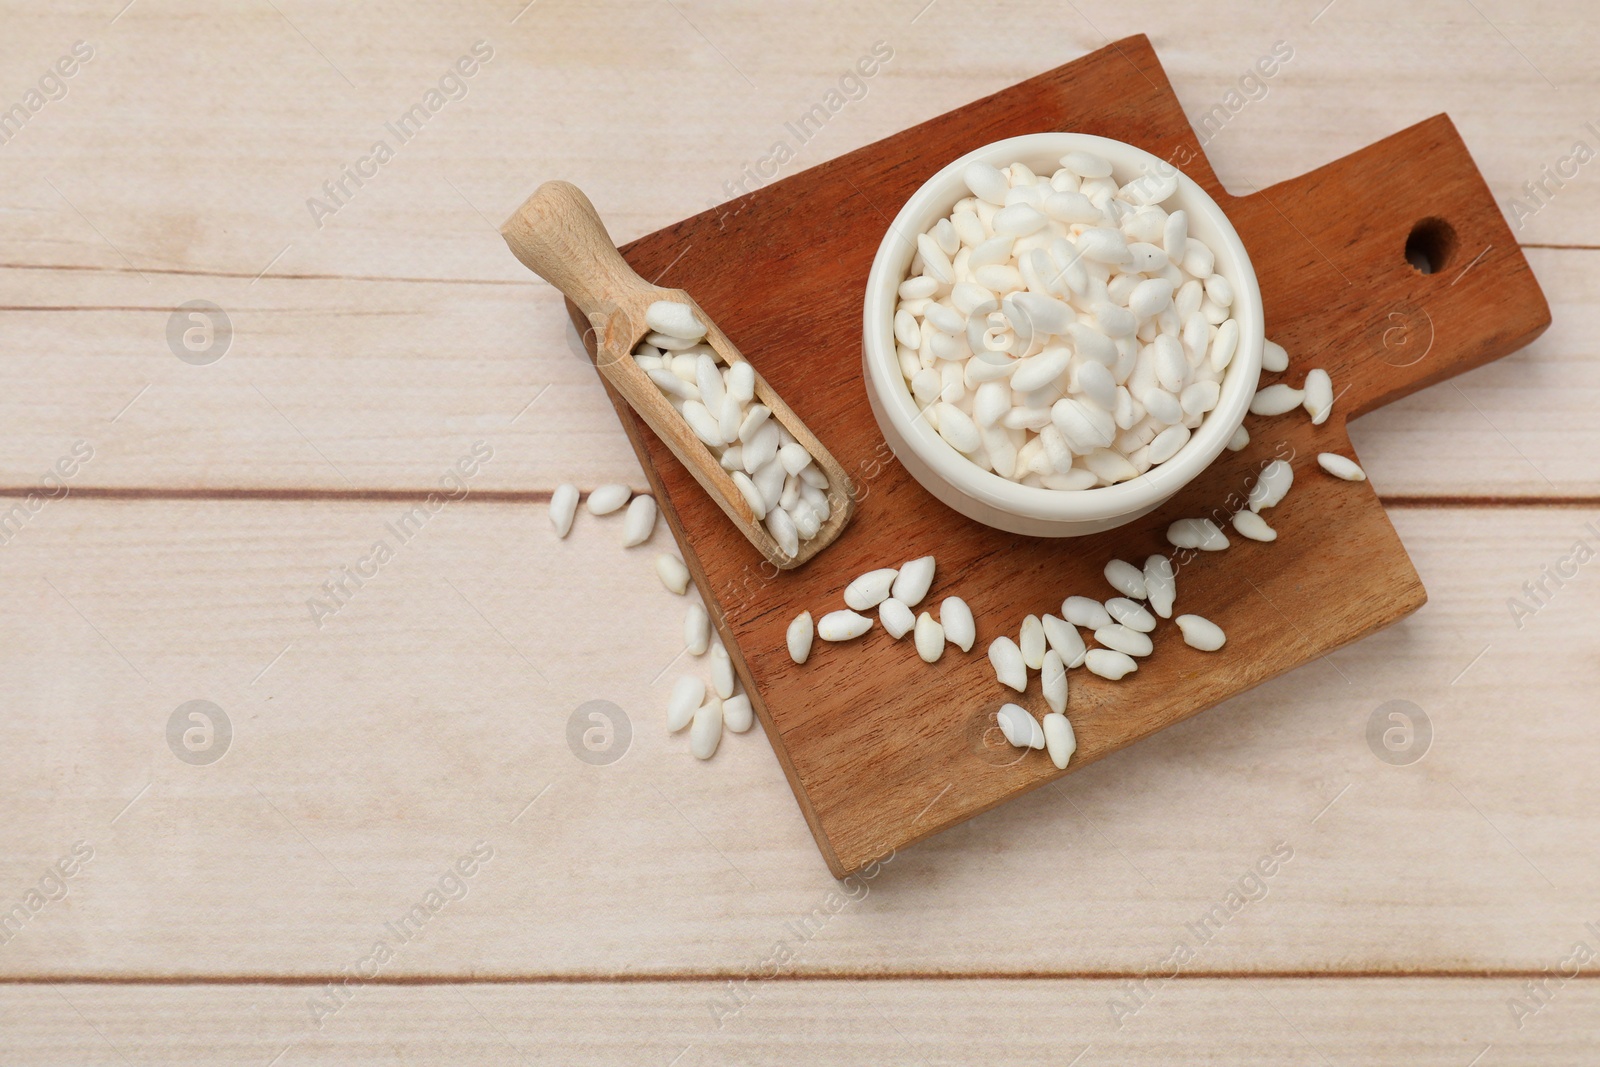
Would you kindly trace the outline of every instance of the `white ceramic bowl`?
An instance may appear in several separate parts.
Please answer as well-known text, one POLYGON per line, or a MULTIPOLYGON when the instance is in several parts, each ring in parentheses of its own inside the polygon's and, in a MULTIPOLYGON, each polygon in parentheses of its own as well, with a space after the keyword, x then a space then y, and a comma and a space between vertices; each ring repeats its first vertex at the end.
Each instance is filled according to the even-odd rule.
POLYGON ((906 277, 915 252, 915 239, 970 193, 961 177, 964 167, 977 160, 1002 168, 1018 160, 1043 175, 1052 174, 1067 151, 1089 150, 1111 161, 1114 178, 1123 184, 1150 169, 1168 174, 1173 168, 1150 153, 1118 140, 1054 131, 997 141, 958 158, 931 177, 902 207, 880 245, 870 271, 865 295, 863 356, 869 403, 890 447, 912 476, 939 500, 968 517, 1000 529, 1033 536, 1077 536, 1109 529, 1136 519, 1163 503, 1214 461, 1241 424, 1258 384, 1264 335, 1263 311, 1258 283, 1245 248, 1221 208, 1196 182, 1179 172, 1177 192, 1162 204, 1169 210, 1186 210, 1190 234, 1214 250, 1217 272, 1231 282, 1235 296, 1231 311, 1241 330, 1238 348, 1224 375, 1219 402, 1176 455, 1139 477, 1114 485, 1075 491, 1025 486, 980 468, 954 449, 922 418, 898 365, 893 329, 898 286, 906 277))

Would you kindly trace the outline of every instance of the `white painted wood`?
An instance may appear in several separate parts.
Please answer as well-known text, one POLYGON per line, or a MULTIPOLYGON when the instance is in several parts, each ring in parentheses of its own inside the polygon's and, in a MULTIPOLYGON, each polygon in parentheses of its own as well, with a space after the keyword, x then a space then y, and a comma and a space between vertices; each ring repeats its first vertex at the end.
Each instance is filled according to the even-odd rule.
MULTIPOLYGON (((94 445, 95 456, 72 481, 77 487, 427 489, 479 438, 496 449, 474 485, 499 491, 547 491, 564 480, 588 486, 615 480, 643 487, 643 476, 593 370, 579 351, 557 294, 547 286, 304 280, 232 281, 234 297, 213 289, 211 298, 228 307, 236 331, 233 351, 211 366, 192 366, 175 359, 163 338, 171 308, 195 295, 182 279, 154 275, 155 299, 131 274, 5 270, 15 304, 84 310, 0 311, 0 325, 25 355, 0 366, 0 485, 30 486, 79 439, 94 445)), ((1600 349, 1599 252, 1534 250, 1528 254, 1551 303, 1555 324, 1530 348, 1353 422, 1351 436, 1374 483, 1384 495, 1592 496, 1600 492, 1600 472, 1590 458, 1600 450, 1600 349)))
MULTIPOLYGON (((841 892, 824 868, 762 731, 727 737, 713 762, 699 765, 661 722, 667 694, 680 670, 684 601, 659 587, 648 549, 622 550, 620 519, 581 515, 569 540, 555 541, 541 505, 450 504, 404 546, 387 531, 401 503, 74 501, 49 506, 0 553, 0 648, 7 649, 7 713, 0 725, 0 768, 12 799, 0 832, 0 886, 15 899, 80 838, 96 849, 65 901, 47 906, 0 952, 0 973, 12 975, 321 975, 355 961, 480 838, 496 857, 393 965, 394 975, 717 974, 754 964, 784 930, 841 892), (164 739, 169 716, 192 699, 214 700, 234 723, 232 750, 210 767, 180 763, 164 739), (614 701, 632 722, 631 749, 610 767, 581 763, 565 739, 569 714, 588 700, 614 701), (386 536, 395 554, 319 631, 305 603, 335 566, 353 565, 386 536)), ((801 972, 1101 972, 1156 966, 1180 934, 1281 841, 1295 856, 1198 956, 1196 970, 1469 971, 1543 967, 1594 915, 1597 788, 1576 769, 1591 762, 1597 613, 1585 570, 1517 629, 1505 601, 1583 537, 1600 547, 1585 509, 1402 509, 1394 516, 1433 600, 1413 619, 895 857, 799 958, 801 972), (1413 767, 1385 766, 1368 748, 1364 731, 1375 708, 1411 700, 1432 720, 1432 749, 1413 767)))
POLYGON ((43 1066, 129 1062, 229 1064, 353 1064, 440 1061, 504 1064, 780 1064, 834 1062, 949 1064, 1120 1063, 1153 1066, 1175 1062, 1257 1065, 1404 1062, 1430 1067, 1460 1067, 1472 1060, 1582 1066, 1592 1062, 1593 1033, 1600 1024, 1600 985, 1585 979, 1554 988, 1546 1007, 1514 1027, 1507 1000, 1526 995, 1515 979, 1277 979, 1152 981, 1145 1004, 1116 1027, 1108 1003, 1131 1001, 1126 979, 1025 981, 758 981, 738 988, 743 1006, 734 1014, 728 982, 657 982, 360 987, 316 1029, 309 1001, 317 990, 298 986, 0 986, 0 1027, 11 1059, 43 1066))

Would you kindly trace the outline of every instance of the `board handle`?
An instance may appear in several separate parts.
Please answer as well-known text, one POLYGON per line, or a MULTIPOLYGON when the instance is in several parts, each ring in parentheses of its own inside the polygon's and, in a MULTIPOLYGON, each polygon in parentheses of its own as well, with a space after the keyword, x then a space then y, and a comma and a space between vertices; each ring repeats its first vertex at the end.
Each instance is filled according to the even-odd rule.
POLYGON ((580 189, 568 182, 553 179, 540 185, 501 227, 502 236, 517 259, 569 297, 594 327, 603 330, 618 308, 631 300, 647 302, 659 290, 635 273, 617 250, 594 206, 580 189))
MULTIPOLYGON (((1546 298, 1500 208, 1454 125, 1446 115, 1437 115, 1313 171, 1256 193, 1271 207, 1247 214, 1241 233, 1248 247, 1280 246, 1273 268, 1259 276, 1267 314, 1267 333, 1291 352, 1319 350, 1340 394, 1334 417, 1351 418, 1522 348, 1539 336, 1552 320, 1546 298)), ((1308 366, 1291 367, 1289 382, 1298 385, 1308 366)))

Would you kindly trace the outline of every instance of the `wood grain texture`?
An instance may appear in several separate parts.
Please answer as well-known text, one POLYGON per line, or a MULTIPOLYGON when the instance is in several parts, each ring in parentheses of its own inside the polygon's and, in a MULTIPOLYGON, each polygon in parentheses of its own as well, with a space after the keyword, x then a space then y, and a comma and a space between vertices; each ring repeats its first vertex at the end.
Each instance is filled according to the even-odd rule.
MULTIPOLYGON (((565 480, 587 488, 610 481, 646 486, 637 460, 553 289, 533 279, 512 285, 262 278, 241 302, 211 291, 230 311, 236 332, 234 352, 209 368, 182 364, 166 349, 165 328, 173 306, 196 295, 179 279, 153 274, 156 296, 132 273, 0 269, 12 303, 39 310, 0 310, 0 328, 23 355, 0 363, 0 486, 29 486, 79 438, 93 443, 97 455, 73 480, 74 487, 221 492, 231 489, 426 492, 479 436, 493 441, 497 454, 474 481, 485 492, 546 492, 565 480)), ((1507 497, 1600 496, 1600 426, 1591 415, 1600 405, 1600 252, 1533 249, 1527 255, 1554 310, 1553 327, 1526 349, 1355 419, 1349 428, 1362 462, 1381 495, 1507 497)), ((483 257, 506 259, 504 246, 484 241, 483 257)))
POLYGON ((50 504, 0 552, 0 642, 11 662, 0 742, 8 817, 0 822, 0 904, 9 910, 78 839, 96 850, 69 890, 0 947, 0 975, 15 979, 325 978, 358 959, 479 838, 496 857, 384 971, 391 976, 512 978, 741 976, 795 923, 815 931, 791 966, 806 975, 1133 975, 1150 968, 1277 843, 1295 856, 1192 962, 1191 973, 1382 974, 1538 971, 1580 936, 1600 896, 1600 780, 1583 771, 1600 759, 1590 695, 1600 684, 1600 614, 1588 567, 1518 629, 1505 601, 1600 524, 1600 509, 1402 509, 1393 517, 1433 598, 1413 617, 898 855, 871 880, 839 884, 825 871, 763 731, 728 737, 706 765, 663 728, 664 706, 677 676, 707 671, 681 650, 684 602, 655 581, 650 556, 671 546, 664 527, 649 547, 622 550, 622 520, 581 515, 569 540, 556 541, 541 506, 465 502, 446 506, 319 630, 305 604, 332 572, 361 558, 410 505, 393 502, 69 501, 50 504), (173 711, 193 698, 215 701, 233 721, 232 747, 210 767, 179 763, 166 740, 173 711), (1390 700, 1411 700, 1432 722, 1431 748, 1410 767, 1379 763, 1365 738, 1371 716, 1390 700), (581 763, 569 746, 569 720, 589 700, 608 700, 632 721, 629 748, 610 766, 581 763))
POLYGON ((451 1061, 491 1065, 648 1063, 774 1065, 815 1062, 1035 1064, 1041 1062, 1155 1065, 1173 1063, 1316 1067, 1330 1063, 1408 1062, 1424 1067, 1459 1067, 1489 1049, 1484 1059, 1576 1067, 1592 1062, 1592 1035, 1600 1024, 1600 982, 1571 982, 1518 1031, 1504 1004, 1522 991, 1515 980, 1187 980, 1151 985, 1148 1004, 1116 1028, 1106 1005, 1129 996, 1120 981, 762 982, 751 987, 741 1011, 715 1013, 734 996, 723 983, 536 984, 358 988, 341 1010, 314 1029, 307 1001, 317 990, 297 986, 0 987, 0 1024, 16 1062, 83 1067, 153 1060, 170 1064, 307 1064, 380 1064, 451 1061))
POLYGON ((1069 713, 1079 745, 1068 773, 1228 697, 1377 630, 1419 607, 1425 596, 1368 482, 1357 488, 1320 474, 1314 453, 1350 450, 1343 419, 1522 347, 1550 322, 1543 295, 1448 119, 1438 117, 1305 176, 1242 199, 1222 192, 1147 40, 1132 37, 1003 92, 637 241, 624 250, 637 271, 651 277, 675 265, 673 283, 692 293, 851 470, 863 494, 858 522, 818 564, 790 576, 767 573, 669 451, 613 397, 680 544, 752 695, 830 869, 840 876, 1060 776, 1041 751, 1019 760, 986 744, 989 720, 1009 693, 996 684, 982 649, 1029 613, 1055 612, 1066 595, 1104 596, 1103 563, 1167 550, 1161 534, 1177 517, 1228 514, 1239 506, 1255 472, 1275 457, 1294 461, 1299 489, 1273 516, 1281 540, 1266 548, 1248 543, 1219 558, 1179 559, 1180 609, 1205 614, 1231 635, 1227 653, 1209 658, 1177 645, 1170 623, 1156 630, 1165 647, 1119 684, 1074 671, 1069 713), (1299 414, 1250 421, 1252 446, 1222 459, 1152 515, 1100 536, 1062 541, 1016 537, 964 519, 939 505, 893 460, 865 400, 859 360, 861 292, 884 226, 917 187, 951 158, 994 140, 1047 128, 1119 137, 1179 166, 1217 198, 1244 240, 1261 283, 1268 333, 1291 350, 1290 382, 1316 365, 1328 369, 1342 398, 1341 417, 1314 429, 1299 414), (980 620, 978 645, 928 668, 880 630, 797 666, 787 656, 782 631, 799 611, 830 611, 851 576, 932 553, 943 568, 929 601, 959 594, 980 620), (1404 256, 1413 227, 1434 215, 1447 218, 1451 240, 1435 274, 1422 274, 1404 256), (1409 332, 1396 344, 1389 319, 1395 310, 1429 323, 1427 344, 1409 332), (693 245, 716 252, 683 264, 682 250, 693 245), (1333 551, 1322 533, 1341 531, 1333 551))
POLYGON ((1590 163, 1513 229, 1551 300, 1555 326, 1529 348, 1353 422, 1356 447, 1380 494, 1449 502, 1392 514, 1432 599, 1416 616, 898 856, 795 962, 811 980, 776 984, 719 1032, 703 994, 750 969, 833 889, 759 728, 699 767, 658 726, 683 608, 602 522, 556 545, 538 503, 557 482, 646 484, 555 294, 508 258, 494 225, 541 180, 565 176, 590 190, 623 241, 725 200, 750 166, 879 39, 896 58, 783 168, 791 175, 1133 33, 1149 32, 1223 188, 1244 196, 1448 111, 1504 210, 1594 122, 1596 9, 1567 0, 1263 5, 1020 0, 987 16, 963 3, 750 7, 741 0, 316 4, 298 0, 70 0, 5 7, 0 59, 9 106, 77 39, 94 42, 97 57, 0 150, 0 488, 28 488, 80 438, 96 445, 70 499, 53 501, 1 549, 0 904, 15 901, 80 834, 98 850, 71 890, 1 948, 0 1058, 20 1063, 420 1061, 635 1063, 701 1062, 1058 1062, 1098 1063, 1587 1063, 1596 1030, 1590 982, 1570 983, 1520 1031, 1504 1012, 1524 978, 1557 963, 1594 915, 1596 599, 1580 577, 1517 629, 1505 603, 1600 519, 1600 184, 1590 163), (298 976, 327 976, 366 952, 383 919, 415 899, 481 823, 500 853, 481 881, 396 962, 397 978, 541 977, 536 985, 369 989, 313 1037, 298 976), (1176 984, 1112 1034, 1103 990, 1160 962, 1172 939, 1280 835, 1297 848, 1283 880, 1208 945, 1195 969, 1266 977, 1176 984), (306 617, 305 597, 423 496, 478 439, 494 444, 467 504, 452 505, 321 632, 306 617), (320 229, 305 205, 481 36, 497 58, 320 229), (178 764, 163 737, 173 707, 201 696, 234 713, 235 749, 209 769, 178 764), (628 757, 607 768, 573 760, 562 729, 576 704, 596 696, 622 705, 638 725, 628 757), (171 309, 195 297, 222 304, 238 329, 230 355, 210 368, 179 364, 166 345, 171 309), (1409 768, 1379 765, 1362 737, 1374 709, 1403 697, 1433 717, 1433 749, 1409 768), (1202 127, 1253 62, 1283 39, 1295 57, 1216 132, 1202 127), (176 986, 56 985, 73 973, 99 983, 166 979, 176 986), (254 974, 272 985, 186 985, 254 974))

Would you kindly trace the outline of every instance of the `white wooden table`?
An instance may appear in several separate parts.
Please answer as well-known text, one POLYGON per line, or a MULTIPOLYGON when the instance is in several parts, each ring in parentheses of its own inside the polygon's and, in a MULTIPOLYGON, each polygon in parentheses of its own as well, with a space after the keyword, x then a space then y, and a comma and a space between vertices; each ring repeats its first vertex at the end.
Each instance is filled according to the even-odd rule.
POLYGON ((0 155, 4 352, 0 375, 0 1063, 1020 1063, 1591 1064, 1600 1030, 1600 745, 1596 594, 1600 540, 1600 163, 1570 159, 1576 141, 1600 151, 1600 12, 1577 2, 1311 0, 1280 5, 904 2, 870 5, 494 2, 352 6, 290 0, 5 4, 0 155), (1135 32, 1148 32, 1197 124, 1279 40, 1294 54, 1209 137, 1206 149, 1229 188, 1271 184, 1442 110, 1449 111, 1508 213, 1552 304, 1554 327, 1532 348, 1356 422, 1356 445, 1432 595, 1409 621, 898 856, 865 881, 829 877, 759 727, 700 765, 659 724, 684 606, 655 581, 649 548, 623 550, 620 522, 589 519, 557 542, 543 507, 554 484, 643 480, 591 369, 572 346, 557 295, 511 260, 494 227, 543 178, 577 181, 623 241, 714 204, 782 139, 797 171, 1135 32), (493 457, 318 623, 309 605, 482 442, 493 457), (568 716, 589 699, 614 702, 633 728, 626 755, 607 766, 581 762, 567 742, 568 716), (193 699, 220 707, 232 732, 208 766, 177 759, 168 724, 193 699), (1432 730, 1422 758, 1391 766, 1368 747, 1368 719, 1391 700, 1432 730), (881 40, 893 54, 804 144, 788 128, 881 40), (232 336, 191 334, 173 308, 196 299, 224 309, 232 336), (426 118, 405 140, 385 123, 426 118), (1276 848, 1271 877, 1244 877, 1276 848))

